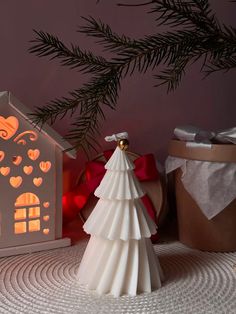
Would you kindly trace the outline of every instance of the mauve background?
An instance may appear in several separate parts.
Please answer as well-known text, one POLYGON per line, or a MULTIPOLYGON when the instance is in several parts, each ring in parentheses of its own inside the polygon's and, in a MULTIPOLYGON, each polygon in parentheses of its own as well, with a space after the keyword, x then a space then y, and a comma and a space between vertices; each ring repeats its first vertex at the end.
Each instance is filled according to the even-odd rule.
MULTIPOLYGON (((80 47, 102 53, 101 47, 97 47, 92 40, 75 31, 84 23, 80 16, 92 16, 100 19, 107 23, 118 33, 137 38, 154 33, 157 29, 155 23, 155 15, 147 14, 147 7, 135 8, 116 7, 118 1, 102 0, 97 4, 95 0, 49 0, 33 0, 9 0, 0 2, 0 30, 1 50, 0 67, 1 71, 0 80, 0 89, 10 91, 27 106, 32 107, 42 105, 53 98, 67 95, 67 92, 79 87, 86 78, 77 71, 61 67, 57 61, 50 62, 45 58, 40 59, 26 51, 30 47, 29 40, 34 38, 33 29, 46 31, 56 35, 66 43, 78 43, 80 47)), ((99 140, 104 150, 112 145, 104 143, 103 136, 125 130, 129 132, 131 141, 131 150, 142 154, 152 152, 162 163, 167 155, 168 142, 176 125, 185 124, 193 124, 203 128, 217 130, 234 126, 235 122, 236 108, 234 103, 236 70, 226 74, 220 73, 214 74, 203 81, 199 72, 200 64, 190 67, 179 88, 174 92, 167 94, 164 87, 154 88, 155 81, 150 71, 144 75, 136 74, 122 82, 122 89, 117 106, 117 111, 106 110, 107 120, 103 123, 102 136, 99 140)), ((226 24, 235 24, 236 5, 226 1, 211 0, 212 5, 219 19, 226 24)), ((73 166, 73 179, 84 165, 84 157, 81 153, 77 160, 72 162, 65 161, 66 170, 69 174, 73 166)), ((66 118, 62 124, 61 120, 53 127, 64 136, 71 120, 66 118)), ((139 3, 131 0, 128 3, 139 3)))

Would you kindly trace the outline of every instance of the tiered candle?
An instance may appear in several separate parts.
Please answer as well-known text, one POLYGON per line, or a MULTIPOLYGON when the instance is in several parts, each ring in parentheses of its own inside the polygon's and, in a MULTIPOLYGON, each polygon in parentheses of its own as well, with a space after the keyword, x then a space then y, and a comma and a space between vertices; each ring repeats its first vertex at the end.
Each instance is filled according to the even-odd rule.
POLYGON ((105 294, 110 293, 116 297, 126 294, 133 296, 139 293, 146 292, 150 292, 161 287, 161 280, 163 276, 159 262, 154 252, 150 238, 152 234, 156 234, 156 225, 150 217, 140 198, 144 195, 139 183, 133 172, 134 165, 124 150, 128 148, 127 133, 121 133, 108 138, 108 140, 118 140, 118 145, 114 153, 105 166, 107 171, 101 183, 95 192, 95 195, 100 198, 92 213, 84 225, 84 230, 91 236, 80 266, 78 274, 78 279, 81 284, 86 285, 88 289, 95 290, 100 294, 105 294))

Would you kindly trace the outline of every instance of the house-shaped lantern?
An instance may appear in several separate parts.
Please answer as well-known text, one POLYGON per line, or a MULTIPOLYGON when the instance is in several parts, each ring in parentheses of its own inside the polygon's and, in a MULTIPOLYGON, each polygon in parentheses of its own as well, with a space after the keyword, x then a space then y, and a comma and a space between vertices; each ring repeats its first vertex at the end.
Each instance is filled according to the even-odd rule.
POLYGON ((66 151, 71 148, 70 144, 65 141, 49 126, 45 125, 40 130, 32 125, 29 119, 29 115, 30 110, 21 103, 9 92, 0 92, 0 257, 44 250, 54 248, 62 247, 70 245, 70 238, 62 238, 62 157, 64 149, 72 159, 76 155, 74 150, 66 151))

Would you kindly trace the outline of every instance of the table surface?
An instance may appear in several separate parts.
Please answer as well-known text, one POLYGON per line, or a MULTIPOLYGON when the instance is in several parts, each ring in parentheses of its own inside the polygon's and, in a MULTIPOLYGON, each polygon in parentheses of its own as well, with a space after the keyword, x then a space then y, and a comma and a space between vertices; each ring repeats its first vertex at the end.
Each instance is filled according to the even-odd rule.
POLYGON ((98 314, 115 313, 120 314, 139 313, 162 314, 173 313, 190 314, 207 313, 211 314, 236 313, 236 253, 211 253, 190 249, 179 243, 178 241, 153 245, 165 274, 165 280, 162 288, 154 292, 141 294, 135 297, 123 296, 119 298, 115 298, 109 295, 99 296, 94 292, 88 291, 83 287, 79 285, 76 276, 80 261, 87 243, 87 237, 81 229, 82 223, 78 221, 67 226, 65 233, 73 238, 73 243, 71 247, 0 259, 0 314, 7 314, 33 314, 37 313, 52 314, 66 314, 75 313, 98 314))

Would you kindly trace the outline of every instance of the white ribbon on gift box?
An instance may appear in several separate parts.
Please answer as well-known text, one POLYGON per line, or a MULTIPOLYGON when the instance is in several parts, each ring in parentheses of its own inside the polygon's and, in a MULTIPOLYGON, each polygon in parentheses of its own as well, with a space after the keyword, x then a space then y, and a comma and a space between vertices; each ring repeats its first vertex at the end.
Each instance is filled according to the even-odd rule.
POLYGON ((178 139, 186 142, 186 146, 202 147, 211 148, 211 144, 213 140, 214 140, 220 143, 231 143, 236 144, 236 127, 234 127, 218 132, 206 131, 191 125, 186 125, 184 126, 180 126, 175 128, 174 133, 175 137, 178 139))
MULTIPOLYGON (((236 163, 226 163, 191 160, 169 156, 166 161, 166 173, 170 173, 180 167, 182 171, 182 176, 181 180, 185 188, 196 202, 202 211, 208 219, 211 219, 221 212, 226 207, 236 198, 236 163)), ((177 138, 186 142, 186 146, 195 147, 204 147, 207 149, 211 149, 211 142, 213 139, 221 143, 231 143, 236 144, 236 127, 218 133, 201 130, 193 126, 184 126, 175 128, 174 133, 177 138)))

